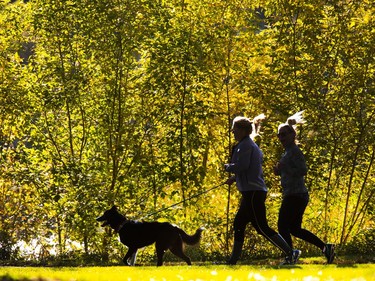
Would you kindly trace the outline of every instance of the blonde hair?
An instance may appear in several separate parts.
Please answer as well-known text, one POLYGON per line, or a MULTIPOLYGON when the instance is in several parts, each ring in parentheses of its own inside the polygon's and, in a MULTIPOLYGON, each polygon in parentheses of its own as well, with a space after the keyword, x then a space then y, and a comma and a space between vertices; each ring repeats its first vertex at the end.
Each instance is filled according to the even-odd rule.
POLYGON ((279 132, 281 128, 288 126, 290 128, 292 132, 296 133, 296 128, 298 124, 302 124, 306 122, 305 121, 303 117, 304 110, 302 111, 300 111, 289 117, 288 117, 286 122, 279 125, 278 128, 278 132, 279 132))
POLYGON ((263 113, 255 117, 252 121, 252 129, 251 136, 250 134, 251 139, 255 140, 256 138, 260 136, 261 122, 267 117, 263 113))
POLYGON ((261 122, 266 118, 264 114, 263 113, 257 116, 252 120, 246 117, 240 116, 235 117, 233 121, 232 130, 235 126, 242 129, 243 129, 247 130, 246 131, 250 136, 253 140, 258 136, 259 136, 261 126, 261 122))

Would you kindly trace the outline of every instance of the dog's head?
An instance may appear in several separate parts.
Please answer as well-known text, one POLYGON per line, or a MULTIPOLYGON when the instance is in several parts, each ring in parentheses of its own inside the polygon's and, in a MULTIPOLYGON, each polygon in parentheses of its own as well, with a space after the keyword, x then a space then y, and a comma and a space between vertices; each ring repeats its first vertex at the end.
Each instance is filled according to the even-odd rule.
POLYGON ((99 217, 95 219, 99 222, 103 222, 101 226, 103 227, 109 225, 110 225, 110 227, 114 229, 118 229, 119 225, 121 225, 126 219, 124 216, 119 213, 116 206, 114 206, 110 209, 105 211, 100 217, 99 217))

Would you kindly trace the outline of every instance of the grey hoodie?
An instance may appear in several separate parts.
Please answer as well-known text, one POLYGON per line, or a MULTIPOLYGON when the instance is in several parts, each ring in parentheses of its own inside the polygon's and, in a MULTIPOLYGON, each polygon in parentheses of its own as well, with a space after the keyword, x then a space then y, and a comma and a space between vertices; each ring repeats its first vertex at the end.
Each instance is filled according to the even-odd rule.
POLYGON ((305 185, 304 178, 307 172, 307 168, 303 153, 300 149, 296 144, 292 144, 292 145, 286 148, 284 153, 280 161, 282 167, 280 171, 281 179, 281 183, 283 190, 283 197, 295 194, 307 193, 308 191, 305 185))

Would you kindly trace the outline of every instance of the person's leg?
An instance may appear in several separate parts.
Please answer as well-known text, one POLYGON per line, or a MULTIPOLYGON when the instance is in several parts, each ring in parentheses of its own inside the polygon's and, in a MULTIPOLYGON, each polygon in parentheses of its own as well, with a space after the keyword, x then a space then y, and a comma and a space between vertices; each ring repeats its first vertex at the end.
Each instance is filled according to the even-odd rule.
POLYGON ((228 261, 227 262, 228 265, 235 265, 239 259, 241 255, 242 251, 243 243, 243 241, 237 241, 235 240, 232 248, 232 252, 230 257, 228 261))
POLYGON ((244 242, 244 235, 247 223, 249 222, 249 218, 247 209, 249 208, 249 202, 247 202, 245 197, 243 196, 241 200, 240 206, 236 214, 234 221, 234 242, 231 255, 227 263, 232 265, 236 264, 240 257, 242 251, 242 247, 244 242))
POLYGON ((309 201, 309 194, 301 194, 299 195, 292 196, 284 199, 280 210, 279 217, 279 222, 278 222, 280 234, 288 241, 288 233, 290 237, 290 233, 294 236, 312 244, 316 246, 321 249, 327 260, 328 265, 333 262, 335 255, 335 244, 326 244, 319 238, 314 234, 307 230, 302 228, 303 216, 309 201))
POLYGON ((250 220, 256 231, 285 253, 285 255, 292 255, 292 249, 284 239, 281 235, 279 235, 276 231, 269 227, 266 216, 266 210, 265 203, 267 192, 256 191, 251 194, 251 198, 249 200, 251 203, 251 207, 250 220))
POLYGON ((294 206, 293 198, 287 197, 283 198, 279 212, 278 219, 278 231, 280 235, 284 238, 291 248, 293 248, 292 238, 290 233, 292 224, 295 219, 294 216, 294 206))
POLYGON ((290 233, 294 236, 314 245, 321 249, 323 251, 325 247, 325 243, 314 234, 307 230, 302 228, 303 215, 307 206, 309 199, 308 194, 303 194, 305 195, 301 195, 290 197, 292 199, 294 206, 293 215, 291 216, 290 233))

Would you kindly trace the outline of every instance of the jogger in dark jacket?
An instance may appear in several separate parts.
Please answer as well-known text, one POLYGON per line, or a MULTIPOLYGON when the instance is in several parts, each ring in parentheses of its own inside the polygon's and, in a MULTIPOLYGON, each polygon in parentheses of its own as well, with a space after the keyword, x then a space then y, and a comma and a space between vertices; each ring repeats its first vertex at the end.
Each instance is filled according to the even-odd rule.
POLYGON ((242 195, 240 206, 234 220, 234 243, 231 256, 227 264, 236 264, 240 257, 244 240, 244 236, 246 225, 250 222, 257 232, 262 235, 281 250, 283 251, 289 264, 294 264, 297 260, 300 254, 300 250, 293 250, 279 234, 268 226, 265 203, 267 193, 267 189, 263 177, 262 165, 263 157, 262 152, 250 137, 252 130, 252 123, 248 118, 239 116, 233 120, 232 132, 238 144, 234 147, 230 163, 224 165, 227 172, 235 174, 227 180, 227 184, 231 184, 235 182, 238 189, 242 195))

